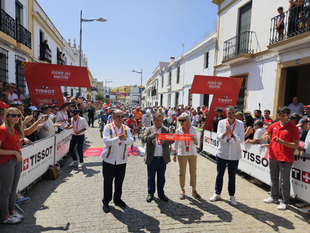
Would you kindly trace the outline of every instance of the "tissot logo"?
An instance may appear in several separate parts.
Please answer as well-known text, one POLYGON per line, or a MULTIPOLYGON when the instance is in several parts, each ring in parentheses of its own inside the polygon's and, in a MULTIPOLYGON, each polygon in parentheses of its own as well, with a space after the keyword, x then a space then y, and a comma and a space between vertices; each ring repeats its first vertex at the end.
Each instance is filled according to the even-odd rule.
POLYGON ((300 180, 300 174, 301 174, 299 169, 295 168, 292 168, 292 176, 291 174, 292 178, 299 180, 300 180))
POLYGON ((309 184, 310 184, 310 173, 293 167, 292 170, 292 175, 291 173, 292 178, 303 182, 309 184))
POLYGON ((233 99, 228 99, 228 97, 227 96, 223 96, 223 98, 218 98, 218 102, 221 103, 232 103, 233 99))
POLYGON ((308 184, 310 184, 310 173, 303 171, 302 172, 302 182, 304 182, 308 184))
POLYGON ((35 89, 37 95, 38 94, 47 94, 51 95, 55 93, 55 90, 52 90, 48 89, 48 86, 41 86, 41 89, 35 89))
POLYGON ((29 167, 29 158, 28 158, 24 160, 23 161, 23 171, 27 170, 29 167))
POLYGON ((211 145, 214 146, 219 147, 219 141, 208 137, 205 137, 205 141, 206 143, 211 145))

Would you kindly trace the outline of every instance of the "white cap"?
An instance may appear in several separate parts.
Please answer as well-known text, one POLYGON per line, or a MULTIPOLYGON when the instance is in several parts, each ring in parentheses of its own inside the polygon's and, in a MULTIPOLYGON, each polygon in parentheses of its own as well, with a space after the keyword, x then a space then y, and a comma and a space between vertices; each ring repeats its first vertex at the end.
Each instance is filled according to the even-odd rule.
POLYGON ((38 109, 34 106, 30 106, 29 109, 31 109, 33 111, 38 111, 38 109))

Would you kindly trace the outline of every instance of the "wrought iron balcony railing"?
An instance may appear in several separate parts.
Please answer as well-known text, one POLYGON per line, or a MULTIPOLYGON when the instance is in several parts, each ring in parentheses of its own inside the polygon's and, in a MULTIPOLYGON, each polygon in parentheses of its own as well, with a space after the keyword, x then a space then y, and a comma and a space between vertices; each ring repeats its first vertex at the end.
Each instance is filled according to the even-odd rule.
POLYGON ((302 4, 294 7, 289 10, 284 12, 280 15, 274 16, 276 17, 271 18, 270 35, 270 39, 269 44, 273 44, 278 42, 306 32, 310 31, 310 3, 306 1, 304 2, 308 4, 302 4))
POLYGON ((46 49, 44 50, 41 45, 40 48, 40 60, 46 61, 50 63, 52 63, 52 52, 48 49, 46 49))
POLYGON ((234 57, 243 54, 252 54, 254 51, 254 49, 252 49, 252 44, 254 32, 250 31, 246 31, 224 42, 223 57, 223 61, 234 57))
POLYGON ((16 24, 14 19, 4 11, 5 10, 0 9, 0 31, 1 31, 5 33, 11 37, 15 39, 16 39, 16 24))
POLYGON ((31 33, 25 28, 21 25, 17 23, 16 24, 16 39, 18 43, 21 43, 31 49, 31 33))

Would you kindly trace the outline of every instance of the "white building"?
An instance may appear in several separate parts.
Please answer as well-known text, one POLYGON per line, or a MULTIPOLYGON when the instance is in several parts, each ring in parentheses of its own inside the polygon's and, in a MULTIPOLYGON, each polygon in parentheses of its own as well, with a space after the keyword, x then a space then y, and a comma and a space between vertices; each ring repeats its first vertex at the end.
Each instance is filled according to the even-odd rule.
MULTIPOLYGON (((209 106, 211 99, 209 95, 197 94, 190 94, 191 86, 195 75, 207 75, 212 76, 214 73, 214 64, 216 33, 214 33, 209 36, 195 45, 184 53, 184 55, 179 57, 177 61, 172 56, 168 66, 164 67, 156 73, 156 77, 153 79, 157 81, 154 86, 157 92, 158 89, 158 105, 162 105, 166 107, 171 106, 176 107, 181 104, 197 107, 203 105, 209 106)), ((150 82, 151 86, 155 82, 150 82)))
POLYGON ((32 12, 32 1, 24 0, 15 1, 9 0, 0 0, 0 7, 1 8, 0 15, 1 20, 0 23, 0 80, 4 83, 16 83, 18 88, 22 88, 25 95, 27 88, 26 83, 22 67, 21 62, 31 60, 32 50, 32 22, 31 18, 32 12))
POLYGON ((238 107, 244 110, 247 109, 253 112, 256 109, 269 109, 274 118, 276 117, 276 111, 280 106, 287 105, 292 102, 292 97, 297 96, 300 102, 306 104, 310 104, 310 51, 309 47, 310 37, 310 30, 302 29, 297 28, 298 13, 304 10, 303 4, 294 8, 288 13, 288 0, 271 1, 267 0, 254 1, 246 0, 213 0, 212 2, 218 5, 218 27, 217 44, 215 58, 215 75, 229 77, 244 77, 244 82, 240 94, 239 93, 238 107), (274 28, 278 6, 284 7, 284 21, 283 38, 279 37, 278 31, 274 28))

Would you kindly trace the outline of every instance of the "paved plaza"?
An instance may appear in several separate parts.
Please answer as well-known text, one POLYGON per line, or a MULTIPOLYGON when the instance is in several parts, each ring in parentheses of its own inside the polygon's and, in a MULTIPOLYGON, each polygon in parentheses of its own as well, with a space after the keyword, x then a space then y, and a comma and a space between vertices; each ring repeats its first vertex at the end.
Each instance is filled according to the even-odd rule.
MULTIPOLYGON (((147 179, 146 166, 143 161, 143 157, 129 157, 123 189, 123 199, 129 206, 124 210, 111 203, 111 213, 105 214, 102 210, 102 186, 103 180, 101 170, 101 157, 85 157, 85 166, 81 169, 68 167, 71 158, 62 168, 63 174, 54 181, 44 179, 36 184, 25 196, 31 197, 31 201, 20 206, 24 209, 25 220, 17 225, 6 225, 0 224, 0 233, 49 232, 172 232, 273 232, 310 232, 310 215, 301 214, 292 204, 286 211, 279 211, 276 204, 264 204, 263 199, 268 197, 268 186, 262 185, 258 186, 250 182, 241 175, 237 175, 237 184, 236 199, 239 205, 235 206, 230 205, 227 189, 227 177, 226 175, 221 201, 212 203, 208 200, 214 192, 214 185, 216 173, 216 165, 200 155, 198 159, 198 173, 197 190, 204 200, 198 201, 192 198, 189 183, 189 177, 187 172, 186 189, 187 199, 179 200, 178 169, 178 163, 170 162, 167 167, 165 193, 171 199, 167 204, 156 197, 152 203, 146 203, 147 189, 147 179)), ((91 128, 87 131, 85 147, 97 147, 103 145, 96 122, 95 128, 91 128)))

